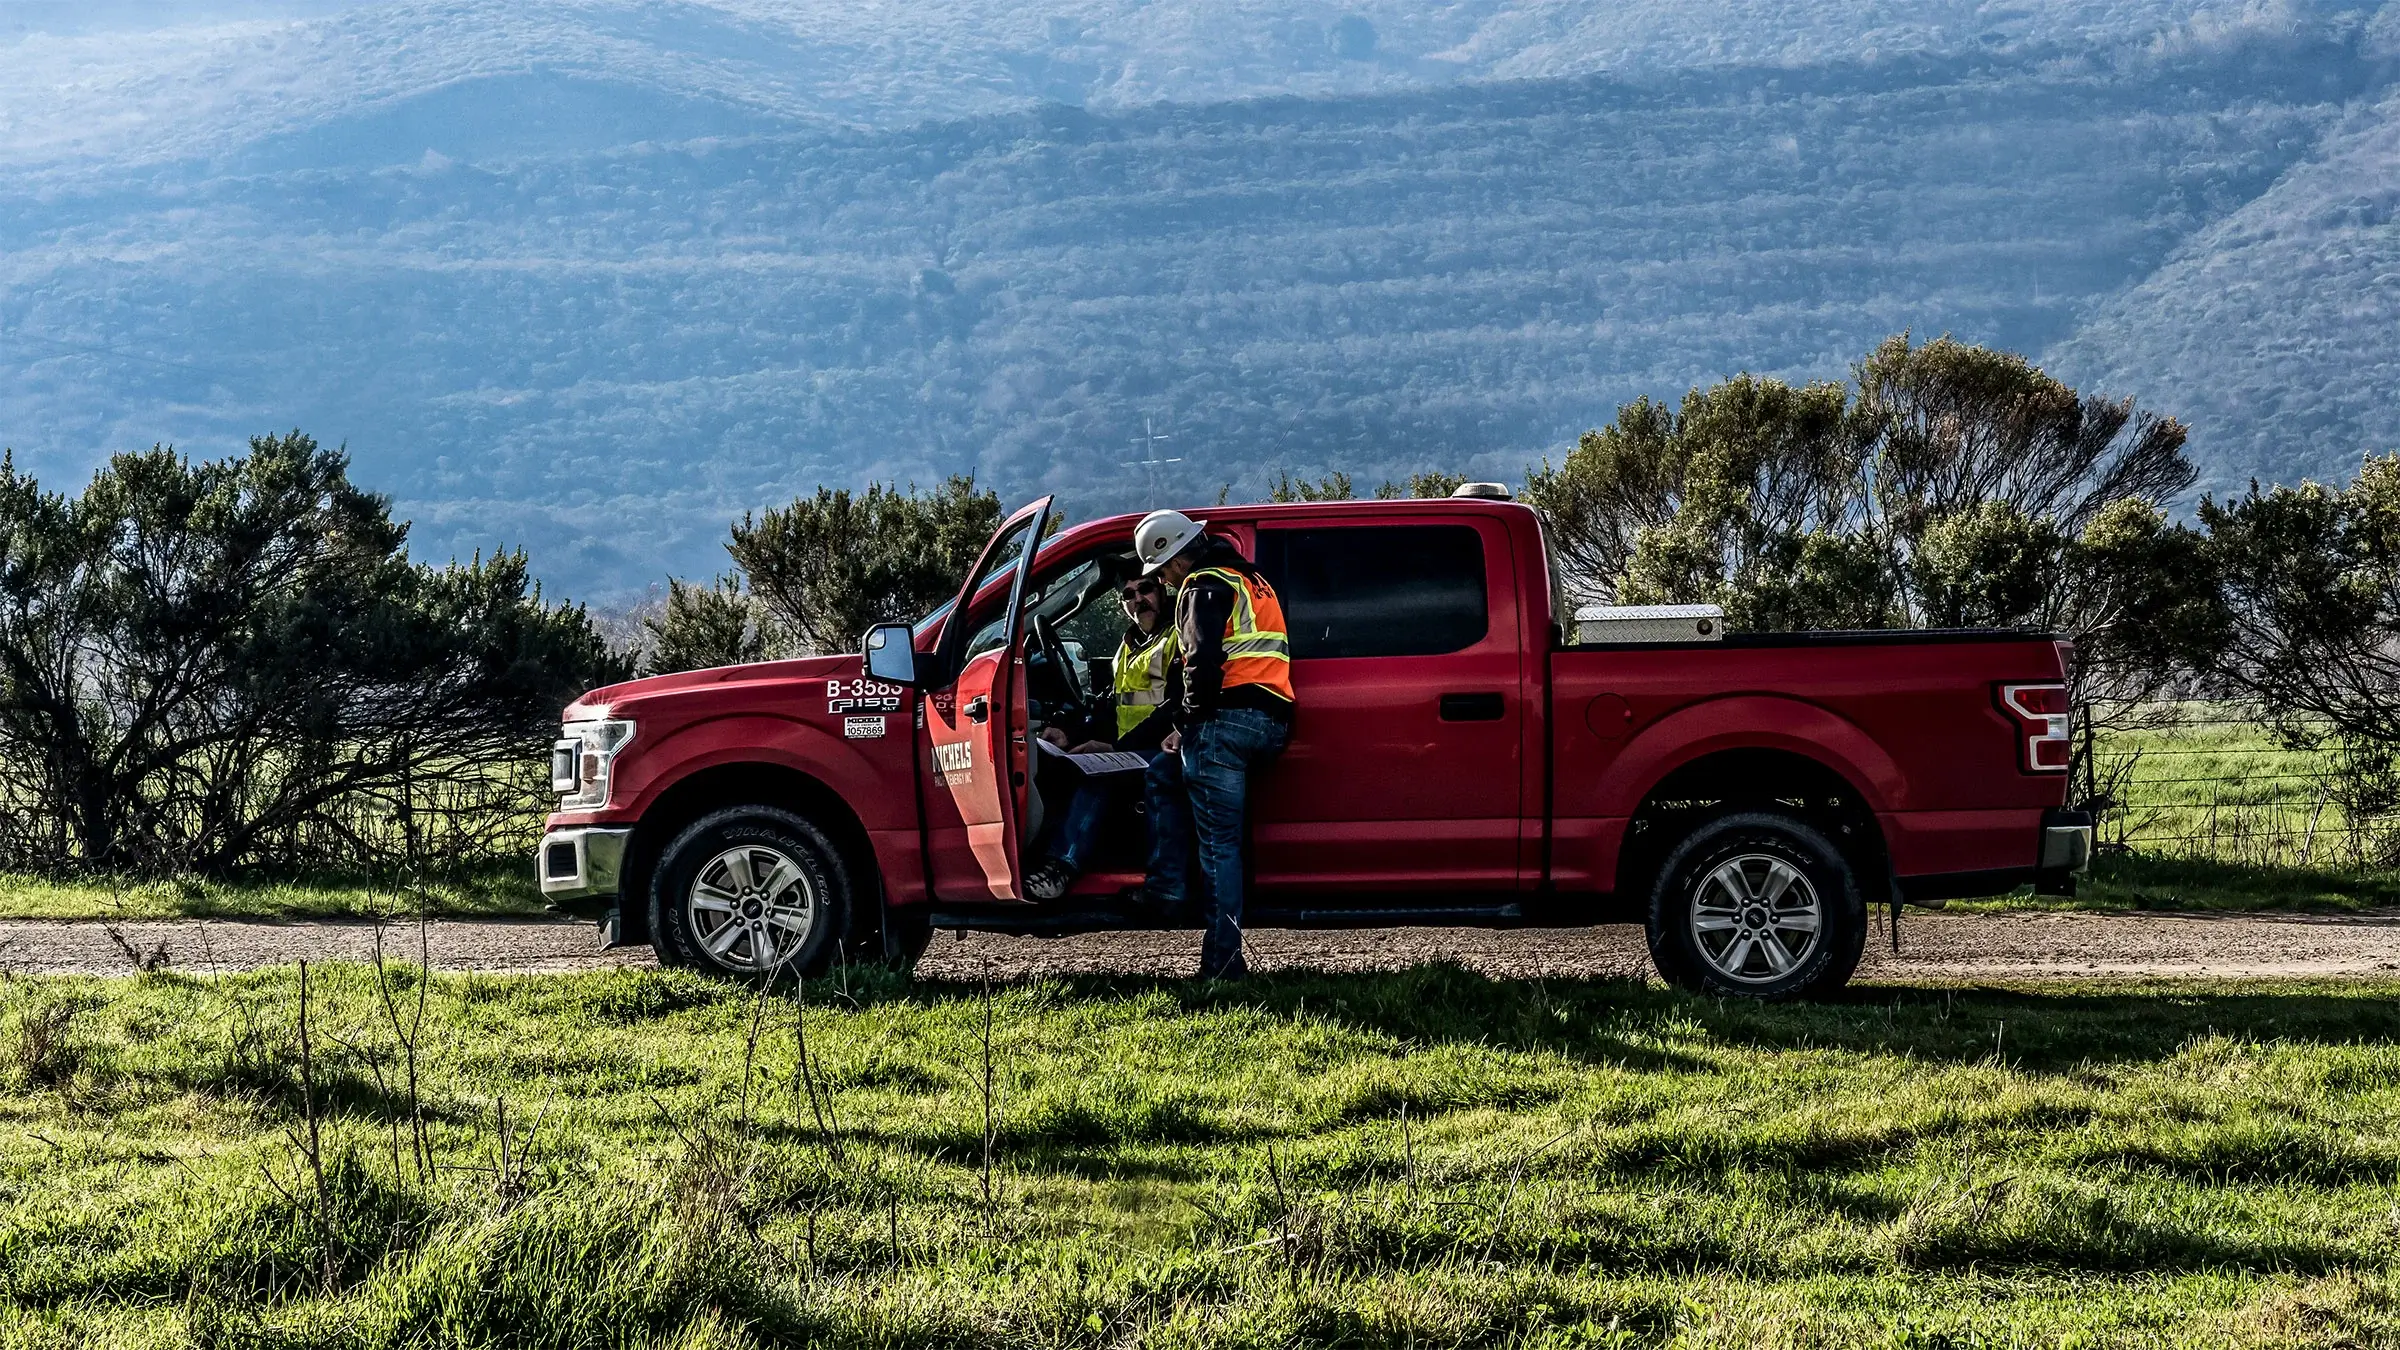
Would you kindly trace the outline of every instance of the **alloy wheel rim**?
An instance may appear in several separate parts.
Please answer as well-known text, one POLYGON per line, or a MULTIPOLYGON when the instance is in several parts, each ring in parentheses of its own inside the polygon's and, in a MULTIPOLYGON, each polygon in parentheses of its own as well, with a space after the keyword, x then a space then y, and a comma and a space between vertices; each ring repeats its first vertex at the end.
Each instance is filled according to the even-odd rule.
POLYGON ((712 960, 726 968, 747 973, 768 973, 796 962, 811 932, 819 905, 806 870, 786 851, 767 845, 744 845, 722 851, 703 864, 692 881, 686 904, 696 938, 712 960))
POLYGON ((1798 970, 1816 950, 1823 929, 1823 904, 1814 886, 1789 860, 1770 854, 1752 853, 1730 858, 1707 873, 1696 886, 1690 913, 1690 927, 1697 952, 1715 973, 1731 981, 1747 984, 1768 984, 1798 970))

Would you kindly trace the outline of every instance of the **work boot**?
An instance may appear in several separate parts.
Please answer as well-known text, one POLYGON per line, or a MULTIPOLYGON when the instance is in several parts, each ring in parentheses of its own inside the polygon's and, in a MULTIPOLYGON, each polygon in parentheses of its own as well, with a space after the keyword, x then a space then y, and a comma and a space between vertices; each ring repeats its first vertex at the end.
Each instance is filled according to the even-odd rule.
POLYGON ((1169 924, 1182 925, 1196 925, 1200 918, 1196 907, 1189 899, 1180 900, 1162 895, 1145 885, 1124 888, 1116 898, 1118 907, 1129 914, 1146 915, 1169 924))
POLYGON ((1065 896, 1074 883, 1078 875, 1075 869, 1061 860, 1053 859, 1046 861, 1027 878, 1028 895, 1035 901, 1054 901, 1065 896))

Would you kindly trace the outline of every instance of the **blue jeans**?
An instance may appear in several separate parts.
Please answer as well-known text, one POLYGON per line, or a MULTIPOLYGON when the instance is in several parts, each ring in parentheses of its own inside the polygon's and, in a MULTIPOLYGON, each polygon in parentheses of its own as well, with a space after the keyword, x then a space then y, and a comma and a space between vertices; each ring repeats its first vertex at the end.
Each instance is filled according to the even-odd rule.
POLYGON ((1253 708, 1222 710, 1184 736, 1179 754, 1163 756, 1152 763, 1145 782, 1153 843, 1148 888, 1154 898, 1172 907, 1184 905, 1190 894, 1190 860, 1195 853, 1212 902, 1203 948, 1201 973, 1205 978, 1237 974, 1244 970, 1241 926, 1244 907, 1244 822, 1248 776, 1284 750, 1289 735, 1286 722, 1253 708))
MULTIPOLYGON (((1079 875, 1083 871, 1101 832, 1113 802, 1134 790, 1136 785, 1130 772, 1087 777, 1078 786, 1051 837, 1047 855, 1079 875)), ((1146 756, 1154 765, 1161 756, 1152 754, 1146 756)))

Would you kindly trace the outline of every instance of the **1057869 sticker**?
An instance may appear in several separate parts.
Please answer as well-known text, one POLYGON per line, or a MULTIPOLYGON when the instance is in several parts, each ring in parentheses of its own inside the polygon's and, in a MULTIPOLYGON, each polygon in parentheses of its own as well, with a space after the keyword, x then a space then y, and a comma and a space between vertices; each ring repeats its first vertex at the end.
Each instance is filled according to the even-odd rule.
POLYGON ((882 739, 886 733, 886 719, 882 716, 849 716, 844 718, 844 735, 846 739, 882 739))

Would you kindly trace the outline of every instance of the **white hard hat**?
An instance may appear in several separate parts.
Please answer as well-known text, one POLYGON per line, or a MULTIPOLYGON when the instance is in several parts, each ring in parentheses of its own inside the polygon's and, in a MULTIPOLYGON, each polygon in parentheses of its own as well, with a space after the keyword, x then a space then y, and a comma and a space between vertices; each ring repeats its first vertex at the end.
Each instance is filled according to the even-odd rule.
POLYGON ((1143 565, 1143 575, 1152 575, 1203 532, 1203 525, 1174 510, 1157 510, 1144 517, 1134 531, 1135 552, 1143 565))

